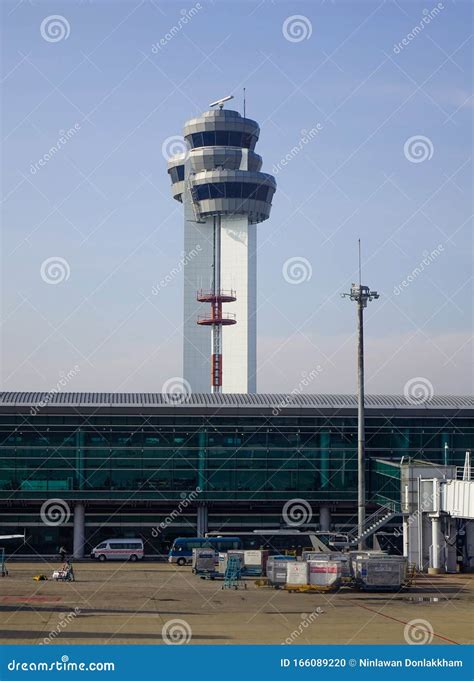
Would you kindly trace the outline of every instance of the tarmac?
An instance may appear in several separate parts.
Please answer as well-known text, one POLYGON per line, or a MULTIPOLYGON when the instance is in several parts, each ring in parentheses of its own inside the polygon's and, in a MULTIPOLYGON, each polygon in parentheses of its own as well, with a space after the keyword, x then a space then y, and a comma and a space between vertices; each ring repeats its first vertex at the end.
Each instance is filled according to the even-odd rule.
POLYGON ((396 593, 360 592, 344 588, 334 594, 294 593, 256 586, 255 579, 245 579, 246 589, 222 589, 222 581, 204 580, 192 573, 190 568, 150 562, 127 563, 115 562, 107 563, 86 562, 74 564, 76 582, 56 582, 49 578, 59 563, 9 563, 9 577, 0 578, 0 641, 4 644, 155 644, 178 643, 205 644, 418 644, 473 644, 474 576, 470 574, 419 576, 412 587, 396 593), (43 573, 49 580, 37 582, 32 577, 43 573))

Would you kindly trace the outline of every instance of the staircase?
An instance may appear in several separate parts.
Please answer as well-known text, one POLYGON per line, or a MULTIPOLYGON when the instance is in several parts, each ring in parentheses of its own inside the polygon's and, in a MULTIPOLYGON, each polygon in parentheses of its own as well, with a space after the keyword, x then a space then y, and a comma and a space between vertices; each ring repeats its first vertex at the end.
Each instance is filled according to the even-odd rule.
POLYGON ((361 541, 363 541, 369 537, 393 518, 399 514, 399 513, 394 502, 387 502, 387 505, 382 505, 371 515, 366 518, 363 532, 359 535, 357 526, 352 529, 348 534, 349 538, 348 547, 356 546, 361 541))

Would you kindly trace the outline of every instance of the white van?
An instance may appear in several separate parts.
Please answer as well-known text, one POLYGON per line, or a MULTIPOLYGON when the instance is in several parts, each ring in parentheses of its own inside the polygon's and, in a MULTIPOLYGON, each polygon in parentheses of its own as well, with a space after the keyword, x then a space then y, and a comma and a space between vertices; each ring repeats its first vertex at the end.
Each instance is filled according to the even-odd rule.
POLYGON ((90 555, 92 559, 97 559, 101 561, 110 560, 126 560, 135 561, 143 559, 144 553, 143 541, 140 539, 108 539, 93 548, 90 555))

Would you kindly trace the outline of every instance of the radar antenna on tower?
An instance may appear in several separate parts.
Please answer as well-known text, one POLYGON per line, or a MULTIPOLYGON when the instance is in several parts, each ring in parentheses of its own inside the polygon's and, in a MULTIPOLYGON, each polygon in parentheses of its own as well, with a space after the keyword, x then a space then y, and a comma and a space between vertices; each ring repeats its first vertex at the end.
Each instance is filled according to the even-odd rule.
POLYGON ((224 103, 234 98, 233 94, 222 98, 213 102, 209 104, 210 108, 217 106, 219 106, 219 109, 223 109, 224 103))

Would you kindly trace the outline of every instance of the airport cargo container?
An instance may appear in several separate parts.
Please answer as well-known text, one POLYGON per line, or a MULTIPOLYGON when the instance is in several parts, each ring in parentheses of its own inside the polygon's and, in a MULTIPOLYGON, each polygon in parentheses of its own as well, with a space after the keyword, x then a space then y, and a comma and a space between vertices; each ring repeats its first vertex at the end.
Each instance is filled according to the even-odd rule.
POLYGON ((269 556, 266 566, 266 576, 271 585, 282 585, 286 584, 287 576, 287 566, 289 562, 295 562, 296 558, 293 556, 269 556))
POLYGON ((240 561, 242 569, 244 566, 244 550, 230 550, 226 552, 220 552, 218 556, 218 570, 220 574, 225 574, 227 566, 228 558, 229 556, 234 555, 238 557, 240 561))
POLYGON ((287 579, 286 581, 287 585, 297 586, 298 585, 308 585, 308 563, 303 561, 296 561, 294 562, 288 562, 287 567, 287 579))
POLYGON ((341 585, 342 579, 342 563, 339 561, 317 560, 319 561, 309 561, 309 584, 313 586, 330 587, 335 588, 341 585))
POLYGON ((343 579, 349 579, 352 573, 351 571, 350 556, 348 553, 338 552, 333 552, 325 554, 320 552, 309 551, 305 551, 302 555, 303 560, 310 561, 338 561, 341 565, 341 574, 343 579))
POLYGON ((216 561, 217 555, 215 551, 211 549, 195 548, 194 547, 192 557, 192 568, 194 573, 213 572, 216 570, 216 561))
POLYGON ((407 576, 407 559, 401 556, 366 556, 353 559, 353 565, 354 579, 357 586, 362 589, 369 590, 397 590, 405 583, 407 576))

